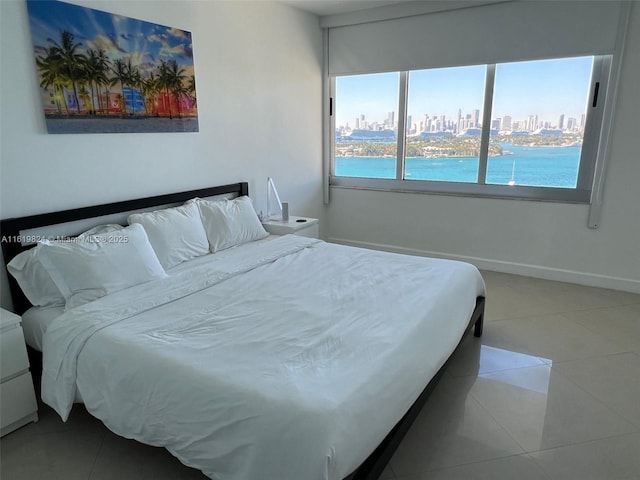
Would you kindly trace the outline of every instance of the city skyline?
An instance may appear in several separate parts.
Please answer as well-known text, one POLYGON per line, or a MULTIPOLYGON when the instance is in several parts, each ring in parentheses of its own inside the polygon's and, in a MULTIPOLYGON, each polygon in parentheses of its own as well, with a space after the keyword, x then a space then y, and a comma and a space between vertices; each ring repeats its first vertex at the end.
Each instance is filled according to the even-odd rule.
MULTIPOLYGON (((567 123, 571 117, 574 124, 584 125, 583 115, 586 111, 594 57, 577 57, 573 58, 497 64, 492 109, 492 121, 506 117, 529 125, 531 117, 537 118, 537 125, 559 126, 562 115, 567 123)), ((425 116, 456 121, 460 110, 466 113, 477 112, 481 123, 483 112, 486 65, 472 66, 415 71, 409 72, 409 84, 407 106, 407 121, 410 117, 418 126, 425 116)), ((356 128, 355 119, 364 116, 369 124, 383 124, 391 113, 395 118, 398 108, 399 72, 361 75, 336 78, 336 128, 345 127, 356 128)), ((394 129, 397 125, 397 118, 394 123, 394 129)))
MULTIPOLYGON (((529 115, 524 119, 515 119, 510 114, 492 119, 490 129, 502 132, 527 132, 532 133, 542 129, 553 130, 560 130, 564 132, 583 133, 586 117, 584 113, 578 118, 561 113, 555 123, 543 120, 537 115, 529 115)), ((480 110, 475 108, 469 113, 463 114, 460 108, 456 119, 450 119, 443 115, 430 116, 426 114, 419 120, 415 120, 409 115, 406 122, 408 135, 418 135, 422 133, 445 133, 460 134, 469 129, 482 129, 480 110)), ((354 119, 353 126, 342 125, 336 127, 336 134, 344 135, 357 130, 381 131, 390 130, 397 134, 397 128, 396 111, 387 112, 387 118, 380 122, 376 120, 369 122, 363 113, 354 119)))

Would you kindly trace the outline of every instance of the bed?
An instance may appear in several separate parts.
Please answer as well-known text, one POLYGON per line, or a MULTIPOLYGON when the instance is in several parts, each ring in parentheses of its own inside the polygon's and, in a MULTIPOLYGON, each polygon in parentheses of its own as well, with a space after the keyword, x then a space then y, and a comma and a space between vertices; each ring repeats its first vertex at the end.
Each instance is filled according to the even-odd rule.
MULTIPOLYGON (((33 308, 13 278, 9 280, 15 311, 25 313, 26 335, 32 348, 43 350, 42 398, 65 419, 77 398, 116 434, 166 448, 183 462, 218 480, 277 478, 281 480, 377 479, 443 372, 447 362, 467 332, 482 333, 485 286, 477 269, 469 264, 365 250, 289 235, 258 238, 172 265, 154 278, 68 308, 33 308)), ((116 222, 125 225, 130 213, 176 207, 196 197, 216 200, 220 196, 247 197, 248 184, 236 184, 1 221, 5 263, 32 246, 28 244, 42 233, 51 236, 75 235, 97 225, 116 222)))

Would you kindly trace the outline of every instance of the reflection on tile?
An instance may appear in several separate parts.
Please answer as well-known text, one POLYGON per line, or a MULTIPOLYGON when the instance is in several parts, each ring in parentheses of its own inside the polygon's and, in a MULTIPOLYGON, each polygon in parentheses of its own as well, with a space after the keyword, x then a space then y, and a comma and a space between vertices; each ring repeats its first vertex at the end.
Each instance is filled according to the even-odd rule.
POLYGON ((472 336, 467 336, 463 342, 462 348, 458 350, 448 366, 447 371, 454 377, 482 374, 512 369, 539 365, 543 365, 551 360, 543 359, 538 357, 481 344, 482 340, 472 336))
POLYGON ((621 436, 575 445, 538 452, 530 454, 549 476, 553 480, 627 480, 640 478, 640 433, 621 436))
POLYGON ((391 460, 390 464, 397 477, 416 474, 445 467, 520 454, 522 450, 483 408, 475 400, 468 396, 468 389, 473 385, 473 379, 451 379, 444 377, 428 401, 391 460))
POLYGON ((429 472, 417 475, 398 477, 398 480, 515 480, 549 480, 549 479, 535 461, 526 454, 522 454, 499 459, 481 462, 429 472))
POLYGON ((634 426, 548 366, 539 366, 482 375, 478 378, 471 391, 472 396, 503 426, 525 451, 529 452, 627 433, 637 430, 634 426))
POLYGON ((554 368, 611 409, 640 428, 640 356, 633 353, 626 353, 577 361, 556 363, 554 368))

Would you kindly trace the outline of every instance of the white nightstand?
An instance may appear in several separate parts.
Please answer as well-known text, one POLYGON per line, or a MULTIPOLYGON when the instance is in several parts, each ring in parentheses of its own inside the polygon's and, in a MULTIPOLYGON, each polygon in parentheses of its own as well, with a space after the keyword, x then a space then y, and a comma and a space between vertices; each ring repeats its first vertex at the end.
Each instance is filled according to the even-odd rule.
POLYGON ((0 437, 24 425, 38 420, 37 411, 37 405, 32 378, 29 369, 29 363, 21 323, 21 317, 6 310, 0 308, 0 370, 1 374, 0 393, 0 437))
POLYGON ((263 226, 269 233, 277 235, 293 234, 313 238, 319 238, 319 220, 315 218, 290 216, 289 221, 285 222, 281 220, 270 220, 262 223, 263 226))

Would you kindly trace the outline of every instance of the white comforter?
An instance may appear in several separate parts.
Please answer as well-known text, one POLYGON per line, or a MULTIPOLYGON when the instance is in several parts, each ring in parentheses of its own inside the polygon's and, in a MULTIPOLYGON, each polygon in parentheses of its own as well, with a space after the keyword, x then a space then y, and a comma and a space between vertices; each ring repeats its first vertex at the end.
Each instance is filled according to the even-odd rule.
POLYGON ((469 264, 358 249, 295 236, 287 236, 266 242, 256 242, 213 255, 195 267, 163 279, 118 292, 65 313, 51 324, 44 338, 43 399, 67 420, 77 388, 88 410, 117 434, 156 446, 164 446, 181 461, 218 480, 340 480, 349 474, 368 456, 410 406, 456 346, 474 309, 476 296, 484 294, 484 285, 478 270, 469 264))

